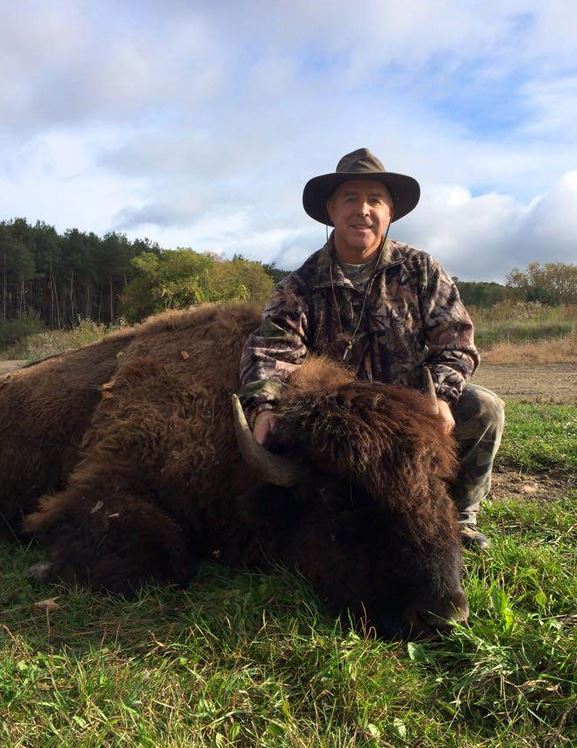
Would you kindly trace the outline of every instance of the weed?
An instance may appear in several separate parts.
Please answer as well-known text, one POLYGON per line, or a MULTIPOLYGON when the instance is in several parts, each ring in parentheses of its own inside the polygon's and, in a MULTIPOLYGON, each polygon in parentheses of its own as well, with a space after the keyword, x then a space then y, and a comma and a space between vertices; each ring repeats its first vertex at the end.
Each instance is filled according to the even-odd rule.
POLYGON ((112 328, 87 319, 78 319, 78 325, 69 330, 47 330, 26 337, 0 353, 0 360, 23 359, 34 361, 53 355, 76 349, 102 339, 112 328))
POLYGON ((504 301, 488 309, 471 306, 469 310, 475 326, 475 337, 477 345, 483 350, 487 350, 499 343, 507 343, 511 344, 531 342, 574 335, 577 328, 577 305, 566 305, 554 307, 535 302, 518 302, 504 301))

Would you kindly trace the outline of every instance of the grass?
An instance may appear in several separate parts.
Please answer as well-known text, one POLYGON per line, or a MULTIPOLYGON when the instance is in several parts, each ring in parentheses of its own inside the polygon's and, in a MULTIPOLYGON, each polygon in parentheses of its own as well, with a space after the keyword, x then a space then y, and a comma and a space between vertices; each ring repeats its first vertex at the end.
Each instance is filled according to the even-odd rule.
POLYGON ((539 320, 524 323, 512 324, 510 322, 496 323, 489 327, 482 325, 475 327, 475 342, 481 350, 487 350, 502 342, 515 344, 575 336, 577 327, 574 321, 569 320, 552 323, 544 323, 539 320))
POLYGON ((503 341, 496 343, 487 351, 482 353, 482 363, 499 364, 526 364, 577 363, 577 332, 574 331, 564 336, 549 338, 521 343, 514 343, 503 341))
POLYGON ((76 327, 69 330, 46 330, 24 337, 12 345, 0 351, 0 360, 22 360, 35 361, 53 355, 76 349, 102 339, 113 328, 87 319, 81 319, 76 327))
MULTIPOLYGON (((482 514, 483 529, 491 536, 492 546, 486 555, 466 554, 465 584, 472 613, 469 627, 457 626, 446 638, 434 643, 392 643, 372 640, 340 627, 328 616, 303 580, 280 569, 273 575, 233 572, 210 563, 202 566, 195 582, 185 592, 148 586, 134 602, 95 594, 84 589, 41 587, 23 579, 22 571, 42 555, 36 547, 5 545, 0 548, 3 580, 0 596, 0 746, 230 746, 351 747, 412 746, 421 748, 490 746, 543 748, 577 744, 577 574, 577 526, 575 518, 576 494, 542 504, 526 500, 485 501, 482 514), (34 602, 57 595, 54 610, 35 609, 34 602)), ((499 461, 523 470, 576 468, 577 407, 509 403, 508 425, 499 461)))
POLYGON ((33 313, 27 313, 16 319, 8 320, 0 320, 0 350, 10 347, 23 338, 40 332, 44 329, 44 325, 38 316, 33 313))
POLYGON ((514 344, 540 341, 575 336, 577 329, 577 305, 566 305, 551 307, 535 302, 517 302, 505 301, 487 309, 472 306, 469 310, 475 326, 475 342, 483 352, 501 343, 514 344))
POLYGON ((507 425, 498 457, 500 464, 514 466, 524 471, 541 471, 546 470, 565 471, 575 473, 577 469, 577 407, 572 405, 534 404, 525 402, 509 401, 506 408, 507 425))
MULTIPOLYGON (((499 363, 524 363, 577 362, 577 305, 549 307, 536 302, 507 302, 499 303, 489 309, 473 307, 469 309, 475 325, 475 340, 486 362, 499 363)), ((39 321, 33 317, 25 317, 17 320, 0 324, 0 360, 35 360, 74 349, 99 340, 112 329, 89 320, 80 320, 77 326, 70 330, 48 330, 38 331, 39 321)))

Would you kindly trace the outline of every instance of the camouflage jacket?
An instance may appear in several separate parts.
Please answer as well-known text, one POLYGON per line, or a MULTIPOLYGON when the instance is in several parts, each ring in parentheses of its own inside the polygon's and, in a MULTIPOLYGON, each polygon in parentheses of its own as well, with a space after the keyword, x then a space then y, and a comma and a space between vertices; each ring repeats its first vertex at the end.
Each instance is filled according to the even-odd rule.
POLYGON ((473 326, 454 283, 437 261, 425 253, 399 242, 388 240, 368 285, 366 300, 345 275, 336 259, 332 235, 327 244, 311 256, 303 265, 280 282, 264 309, 261 326, 246 341, 241 362, 241 401, 251 419, 262 409, 273 408, 280 389, 292 371, 302 363, 309 351, 342 361, 354 369, 359 378, 420 388, 424 364, 430 368, 438 395, 450 403, 457 402, 466 381, 477 367, 479 358, 473 339, 473 326))

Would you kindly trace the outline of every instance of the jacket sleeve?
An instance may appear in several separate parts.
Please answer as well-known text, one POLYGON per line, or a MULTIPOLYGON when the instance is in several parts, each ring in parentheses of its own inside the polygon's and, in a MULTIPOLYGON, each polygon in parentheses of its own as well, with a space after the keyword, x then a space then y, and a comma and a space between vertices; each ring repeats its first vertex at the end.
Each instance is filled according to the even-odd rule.
POLYGON ((451 278, 435 259, 430 258, 423 308, 425 339, 428 349, 426 363, 431 371, 438 397, 454 405, 460 397, 466 382, 472 375, 480 361, 479 354, 474 344, 474 334, 472 321, 461 300, 457 287, 451 278))
POLYGON ((247 338, 242 352, 240 371, 241 390, 239 396, 251 427, 258 412, 267 409, 274 409, 279 394, 291 373, 302 364, 307 355, 308 323, 304 301, 288 276, 276 288, 265 307, 260 327, 247 338))

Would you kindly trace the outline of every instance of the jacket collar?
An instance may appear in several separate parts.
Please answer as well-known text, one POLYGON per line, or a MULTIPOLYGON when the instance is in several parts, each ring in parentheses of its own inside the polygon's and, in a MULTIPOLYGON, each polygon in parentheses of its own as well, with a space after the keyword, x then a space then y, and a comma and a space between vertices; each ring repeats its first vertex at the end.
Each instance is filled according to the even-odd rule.
MULTIPOLYGON (((313 289, 334 286, 354 287, 350 280, 345 276, 337 258, 334 243, 334 230, 330 235, 328 241, 319 251, 317 263, 317 274, 313 289)), ((384 250, 381 255, 382 244, 377 251, 380 255, 377 260, 377 264, 374 271, 374 277, 389 267, 402 263, 405 258, 401 252, 397 243, 393 240, 387 240, 384 250)))

